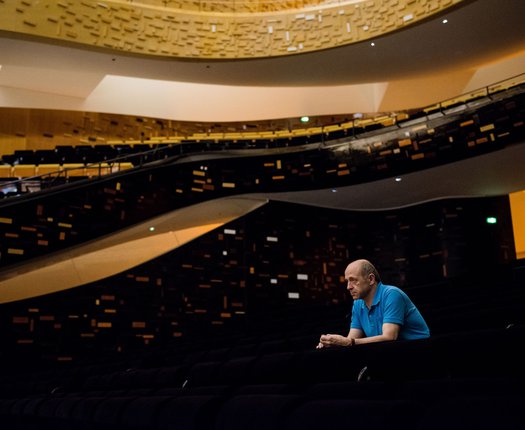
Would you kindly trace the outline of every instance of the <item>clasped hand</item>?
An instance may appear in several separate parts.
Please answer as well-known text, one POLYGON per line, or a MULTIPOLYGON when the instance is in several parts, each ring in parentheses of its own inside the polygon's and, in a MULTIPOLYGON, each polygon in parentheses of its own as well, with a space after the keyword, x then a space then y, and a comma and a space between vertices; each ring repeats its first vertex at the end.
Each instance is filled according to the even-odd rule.
POLYGON ((327 347, 340 346, 350 346, 351 340, 347 337, 335 334, 325 334, 320 336, 320 341, 316 348, 319 349, 327 347))

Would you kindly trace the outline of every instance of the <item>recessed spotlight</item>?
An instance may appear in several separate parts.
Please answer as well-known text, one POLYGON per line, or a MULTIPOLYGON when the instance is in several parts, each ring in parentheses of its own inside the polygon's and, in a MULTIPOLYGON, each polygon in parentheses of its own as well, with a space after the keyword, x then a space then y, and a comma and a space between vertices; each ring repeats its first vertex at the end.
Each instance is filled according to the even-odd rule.
POLYGON ((333 193, 337 193, 337 189, 331 189, 332 194, 333 193))
POLYGON ((309 122, 309 117, 307 116, 302 116, 300 119, 300 120, 302 123, 306 123, 309 122))
POLYGON ((150 227, 149 230, 150 231, 152 232, 155 231, 155 227, 150 227))
POLYGON ((371 42, 370 44, 373 48, 375 46, 375 42, 371 42))
POLYGON ((395 180, 397 182, 401 182, 402 180, 402 178, 400 177, 396 177, 395 180))
POLYGON ((447 24, 448 23, 448 19, 443 19, 442 22, 443 24, 447 24))

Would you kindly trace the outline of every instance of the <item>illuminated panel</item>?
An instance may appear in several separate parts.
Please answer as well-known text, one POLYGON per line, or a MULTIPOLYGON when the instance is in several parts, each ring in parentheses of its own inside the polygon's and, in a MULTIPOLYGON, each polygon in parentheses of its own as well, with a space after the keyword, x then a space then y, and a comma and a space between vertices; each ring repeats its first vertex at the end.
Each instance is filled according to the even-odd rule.
POLYGON ((516 257, 518 259, 525 258, 525 190, 524 190, 509 194, 514 238, 516 257))

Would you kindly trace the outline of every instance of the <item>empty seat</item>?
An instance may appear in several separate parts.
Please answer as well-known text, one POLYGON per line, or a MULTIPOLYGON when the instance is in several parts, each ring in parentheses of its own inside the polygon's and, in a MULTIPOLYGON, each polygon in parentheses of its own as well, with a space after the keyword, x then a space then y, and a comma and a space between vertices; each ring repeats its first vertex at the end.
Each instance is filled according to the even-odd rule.
MULTIPOLYGON (((218 414, 214 430, 243 430, 247 429, 254 430, 276 430, 281 429, 285 418, 288 414, 302 402, 302 397, 296 395, 260 394, 254 395, 237 395, 227 400, 221 408, 218 414)), ((320 428, 328 428, 324 426, 320 428)))
POLYGON ((439 344, 440 360, 447 365, 447 370, 450 376, 457 378, 464 377, 497 376, 509 376, 524 375, 523 363, 525 359, 525 354, 519 346, 525 339, 525 330, 489 329, 455 333, 441 336, 436 340, 439 344))
POLYGON ((456 397, 435 402, 420 420, 416 430, 487 430, 497 429, 518 430, 523 430, 523 406, 525 402, 525 396, 502 396, 468 397, 456 397))
POLYGON ((378 343, 361 346, 359 351, 362 355, 361 359, 367 368, 367 375, 370 379, 380 381, 400 381, 435 378, 447 376, 447 368, 436 348, 433 338, 414 340, 378 343))
POLYGON ((94 413, 98 404, 104 400, 104 397, 89 397, 85 398, 82 398, 71 407, 67 421, 70 424, 71 428, 92 428, 93 418, 94 413))
POLYGON ((250 356, 246 357, 242 357, 231 359, 221 363, 213 379, 215 384, 224 384, 237 386, 245 384, 248 376, 257 358, 254 356, 250 356))
POLYGON ((421 418, 423 410, 419 405, 413 402, 402 400, 366 400, 344 399, 324 399, 307 401, 303 403, 291 412, 285 421, 281 429, 288 430, 351 429, 386 430, 407 430, 414 429, 421 418))
POLYGON ((257 358, 249 368, 246 377, 246 384, 277 383, 287 383, 295 380, 295 364, 298 358, 298 354, 291 352, 267 354, 257 358))
POLYGON ((195 387, 207 385, 215 385, 215 376, 222 362, 214 361, 211 362, 203 362, 197 363, 190 368, 185 386, 190 387, 195 387))
POLYGON ((61 172, 61 166, 58 164, 40 164, 37 169, 37 174, 40 175, 58 176, 61 172))
POLYGON ((304 391, 305 396, 315 399, 340 399, 379 400, 388 400, 395 399, 398 395, 399 389, 399 385, 396 383, 379 381, 378 383, 373 381, 367 382, 345 381, 341 382, 333 382, 313 384, 304 391))
POLYGON ((304 375, 304 379, 310 383, 349 381, 356 381, 360 372, 366 364, 366 360, 362 356, 361 352, 364 350, 360 347, 354 348, 331 348, 316 350, 315 349, 303 352, 297 364, 297 374, 304 375))
POLYGON ((523 378, 475 377, 477 378, 462 378, 456 379, 444 378, 429 380, 410 381, 400 385, 397 394, 399 398, 411 399, 430 404, 438 400, 446 399, 461 396, 493 396, 516 395, 521 394, 523 390, 523 378))
POLYGON ((159 412, 167 402, 174 398, 173 396, 149 396, 147 397, 141 397, 134 399, 125 406, 122 412, 122 417, 120 421, 120 428, 126 429, 147 430, 156 428, 159 412))
POLYGON ((76 395, 69 395, 59 399, 54 399, 54 402, 47 401, 43 403, 39 411, 39 416, 43 417, 44 420, 48 420, 54 422, 55 428, 66 429, 74 429, 76 424, 72 417, 72 411, 83 398, 83 397, 76 395))
POLYGON ((160 368, 156 374, 153 382, 155 388, 180 388, 184 383, 187 379, 188 375, 188 366, 179 365, 181 366, 176 366, 164 367, 160 368))
POLYGON ((11 165, 7 164, 1 164, 0 167, 0 177, 8 180, 8 179, 12 177, 12 171, 13 169, 11 165))
POLYGON ((159 368, 154 368, 150 369, 131 369, 117 374, 113 383, 120 388, 127 389, 132 389, 147 388, 151 389, 155 387, 155 383, 157 374, 160 370, 159 368))
POLYGON ((120 425, 123 412, 126 407, 134 398, 132 397, 108 397, 97 403, 92 415, 91 422, 94 424, 93 427, 99 430, 105 430, 103 429, 111 430, 116 428, 120 428, 120 425))
POLYGON ((172 430, 176 429, 207 430, 211 429, 216 417, 217 412, 225 399, 221 396, 205 395, 197 396, 187 395, 189 396, 181 396, 168 400, 158 412, 157 427, 158 430, 172 430))
POLYGON ((18 164, 14 166, 13 165, 13 170, 12 175, 15 177, 21 178, 32 177, 36 175, 36 165, 32 164, 18 164))

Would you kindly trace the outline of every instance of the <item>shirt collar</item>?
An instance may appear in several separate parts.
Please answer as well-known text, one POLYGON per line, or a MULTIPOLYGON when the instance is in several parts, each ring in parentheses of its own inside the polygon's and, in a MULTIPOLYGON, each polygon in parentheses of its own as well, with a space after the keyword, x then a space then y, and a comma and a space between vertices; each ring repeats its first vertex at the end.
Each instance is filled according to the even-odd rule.
POLYGON ((377 285, 372 304, 372 306, 374 306, 378 305, 381 299, 383 291, 383 285, 381 281, 379 281, 377 285))

